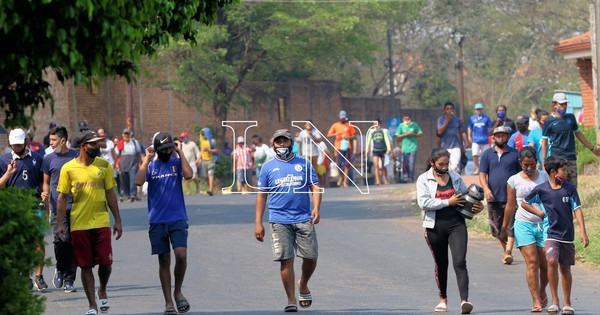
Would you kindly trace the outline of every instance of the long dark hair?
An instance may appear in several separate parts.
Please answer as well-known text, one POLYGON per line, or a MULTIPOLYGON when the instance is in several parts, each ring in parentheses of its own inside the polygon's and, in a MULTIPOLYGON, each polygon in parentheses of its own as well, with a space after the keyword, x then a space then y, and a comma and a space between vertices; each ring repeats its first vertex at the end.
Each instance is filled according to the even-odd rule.
POLYGON ((519 163, 522 159, 527 158, 534 158, 536 162, 538 161, 536 149, 530 146, 525 146, 521 148, 518 155, 519 163))
POLYGON ((450 157, 450 154, 447 149, 446 149, 442 147, 437 147, 433 149, 427 162, 427 165, 426 170, 428 170, 431 168, 431 164, 438 160, 439 158, 444 157, 450 157))

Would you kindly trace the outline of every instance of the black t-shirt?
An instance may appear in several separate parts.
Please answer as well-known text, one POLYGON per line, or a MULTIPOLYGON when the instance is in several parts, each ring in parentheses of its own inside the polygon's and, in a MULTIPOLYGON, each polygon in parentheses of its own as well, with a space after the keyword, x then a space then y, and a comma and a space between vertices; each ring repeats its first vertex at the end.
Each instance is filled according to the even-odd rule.
MULTIPOLYGON (((447 200, 451 198, 456 192, 452 184, 452 181, 450 177, 446 185, 442 186, 438 184, 435 198, 438 199, 447 200)), ((455 216, 459 213, 456 210, 455 206, 448 206, 441 209, 436 212, 436 220, 447 219, 455 216)))

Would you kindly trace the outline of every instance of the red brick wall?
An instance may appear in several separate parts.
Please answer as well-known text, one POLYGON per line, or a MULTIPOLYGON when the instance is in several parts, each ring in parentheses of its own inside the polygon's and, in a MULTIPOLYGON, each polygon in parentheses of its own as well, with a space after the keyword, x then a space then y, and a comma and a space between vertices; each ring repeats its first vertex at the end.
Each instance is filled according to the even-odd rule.
POLYGON ((583 107, 582 110, 584 114, 583 119, 583 123, 585 127, 590 127, 595 126, 595 104, 593 86, 593 72, 592 63, 591 59, 579 59, 576 63, 579 68, 580 76, 580 81, 582 100, 583 107))

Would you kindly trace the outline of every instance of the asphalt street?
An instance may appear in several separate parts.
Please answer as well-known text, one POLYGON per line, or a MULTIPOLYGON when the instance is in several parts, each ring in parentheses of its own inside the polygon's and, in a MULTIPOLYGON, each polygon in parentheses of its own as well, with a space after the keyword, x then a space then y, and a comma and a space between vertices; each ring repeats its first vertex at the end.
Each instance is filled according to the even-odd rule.
MULTIPOLYGON (((317 269, 309 285, 314 300, 311 308, 299 311, 318 314, 431 314, 438 301, 432 257, 423 237, 419 211, 414 203, 414 186, 407 184, 370 187, 370 194, 361 194, 357 189, 326 188, 321 211, 321 222, 317 226, 320 256, 317 269)), ((287 302, 279 276, 279 264, 271 260, 270 240, 259 243, 254 237, 254 195, 236 195, 186 196, 189 225, 188 267, 183 291, 192 306, 189 314, 281 314, 287 302)), ((147 230, 147 212, 146 201, 120 204, 124 228, 123 238, 113 242, 114 262, 108 293, 112 306, 109 314, 163 314, 164 304, 159 282, 157 257, 151 256, 147 230)), ((500 244, 491 238, 471 236, 467 260, 470 277, 470 300, 474 305, 473 314, 528 314, 531 306, 522 255, 516 251, 513 266, 502 265, 500 244)), ((572 268, 574 280, 572 299, 576 314, 600 314, 600 272, 577 265, 572 268)), ((77 292, 67 294, 51 285, 54 266, 47 266, 44 274, 50 288, 41 294, 46 298, 46 315, 83 314, 87 309, 87 302, 78 276, 76 283, 77 292)), ((460 301, 453 270, 450 266, 448 290, 449 297, 448 314, 458 314, 460 301)), ((52 255, 51 237, 47 237, 46 255, 52 255)), ((296 268, 298 278, 301 262, 297 259, 296 268)))

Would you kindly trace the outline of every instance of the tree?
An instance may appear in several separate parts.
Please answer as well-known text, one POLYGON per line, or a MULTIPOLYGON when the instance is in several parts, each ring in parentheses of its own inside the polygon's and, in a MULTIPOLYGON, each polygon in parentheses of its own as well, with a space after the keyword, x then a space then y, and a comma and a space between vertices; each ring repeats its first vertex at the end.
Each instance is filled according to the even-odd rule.
POLYGON ((195 23, 212 24, 218 9, 226 6, 237 0, 155 0, 137 1, 119 0, 33 1, 3 0, 0 4, 0 40, 4 43, 0 49, 0 105, 6 112, 5 125, 10 126, 29 126, 34 112, 39 104, 53 106, 53 99, 44 76, 45 71, 55 71, 59 80, 74 79, 76 84, 89 84, 91 80, 112 76, 123 76, 130 80, 134 77, 141 56, 153 55, 159 47, 167 45, 172 37, 194 42, 196 33, 195 23))

